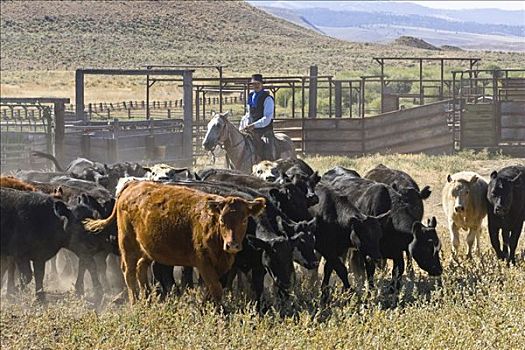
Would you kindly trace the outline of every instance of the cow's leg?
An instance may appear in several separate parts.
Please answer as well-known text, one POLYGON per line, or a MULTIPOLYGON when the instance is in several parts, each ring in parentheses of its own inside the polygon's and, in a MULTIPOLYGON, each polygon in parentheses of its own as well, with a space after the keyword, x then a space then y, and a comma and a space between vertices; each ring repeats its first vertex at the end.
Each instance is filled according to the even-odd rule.
POLYGON ((207 297, 211 296, 215 302, 219 303, 221 301, 223 292, 222 287, 220 282, 220 278, 214 268, 212 263, 208 261, 201 261, 197 267, 200 275, 203 279, 206 285, 208 290, 207 297))
POLYGON ((194 285, 193 280, 193 267, 189 266, 184 266, 182 269, 181 287, 184 288, 193 288, 194 285))
POLYGON ((368 259, 365 259, 365 266, 367 278, 368 286, 370 289, 374 288, 374 282, 375 266, 375 262, 368 259))
MULTIPOLYGON (((104 294, 103 289, 103 287, 99 279, 99 277, 98 268, 96 263, 94 257, 90 256, 84 258, 85 262, 85 265, 90 274, 93 286, 95 297, 95 303, 98 304, 101 300, 104 294)), ((80 263, 79 266, 80 268, 80 263)))
POLYGON ((493 220, 489 220, 488 223, 488 228, 491 244, 499 260, 500 259, 504 259, 504 255, 500 245, 499 234, 500 228, 499 223, 495 222, 497 219, 493 220))
POLYGON ((139 283, 140 291, 141 295, 142 295, 147 298, 150 294, 150 290, 148 282, 148 270, 152 262, 153 261, 148 258, 143 256, 138 260, 137 267, 137 278, 139 283))
POLYGON ((78 270, 77 278, 75 284, 75 290, 76 294, 80 296, 84 294, 84 280, 86 268, 86 259, 83 257, 79 257, 78 270))
POLYGON ((158 283, 159 287, 157 289, 160 295, 161 299, 164 299, 172 290, 175 284, 175 280, 173 276, 173 266, 165 265, 161 264, 157 262, 153 262, 153 275, 155 283, 158 283))
POLYGON ((503 251, 503 256, 506 261, 509 261, 510 253, 510 248, 509 244, 510 242, 510 238, 511 232, 509 228, 505 227, 503 228, 502 229, 503 251))
POLYGON ((333 264, 331 260, 327 260, 325 261, 323 279, 321 285, 322 290, 323 289, 327 287, 329 284, 331 274, 334 269, 333 264))
POLYGON ((7 267, 7 293, 8 295, 16 293, 15 292, 15 271, 16 269, 15 258, 10 257, 7 267))
POLYGON ((513 226, 509 242, 509 249, 510 247, 509 256, 510 261, 514 264, 516 264, 515 255, 515 253, 522 230, 523 226, 523 222, 518 222, 513 226))
POLYGON ((402 276, 404 272, 404 263, 402 251, 400 254, 396 254, 396 255, 393 259, 392 279, 391 286, 394 292, 400 289, 402 276))
POLYGON ((0 287, 2 284, 4 276, 8 269, 9 264, 9 260, 14 258, 7 256, 4 255, 0 256, 0 287))
POLYGON ((340 259, 335 259, 333 263, 333 268, 335 269, 336 273, 341 280, 343 284, 344 289, 348 289, 350 288, 350 284, 348 278, 348 271, 346 267, 340 259))
POLYGON ((134 304, 138 299, 138 294, 137 271, 137 267, 138 257, 134 254, 130 253, 126 253, 121 250, 122 268, 124 275, 125 282, 128 289, 128 293, 129 299, 131 304, 134 304))
POLYGON ((456 257, 458 253, 459 247, 459 230, 457 226, 453 221, 449 221, 449 229, 452 246, 452 252, 454 257, 456 257))
POLYGON ((255 269, 257 270, 252 270, 252 287, 255 293, 255 295, 257 303, 259 303, 262 301, 262 297, 264 288, 264 280, 266 273, 267 272, 263 269, 255 269))
POLYGON ((35 282, 35 293, 38 300, 42 301, 45 299, 45 295, 43 289, 43 282, 45 271, 45 261, 41 260, 34 260, 33 263, 35 282))
POLYGON ((111 289, 110 288, 107 277, 107 265, 106 260, 109 254, 106 252, 102 252, 98 253, 93 256, 94 262, 96 265, 98 276, 98 280, 100 281, 102 290, 104 291, 108 291, 111 289))
POLYGON ((467 258, 471 259, 472 257, 472 253, 474 244, 477 236, 478 236, 478 232, 479 228, 475 228, 471 227, 470 229, 469 227, 469 232, 467 236, 467 246, 468 244, 467 258))

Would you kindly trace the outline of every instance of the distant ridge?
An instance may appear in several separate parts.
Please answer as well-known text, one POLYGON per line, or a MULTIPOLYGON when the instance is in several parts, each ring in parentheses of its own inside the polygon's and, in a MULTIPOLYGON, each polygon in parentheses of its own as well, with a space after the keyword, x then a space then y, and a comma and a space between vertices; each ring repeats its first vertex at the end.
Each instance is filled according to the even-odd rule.
POLYGON ((401 36, 393 42, 393 44, 398 45, 411 47, 416 48, 431 50, 435 50, 437 51, 441 50, 440 48, 433 45, 419 38, 417 38, 409 36, 401 36))

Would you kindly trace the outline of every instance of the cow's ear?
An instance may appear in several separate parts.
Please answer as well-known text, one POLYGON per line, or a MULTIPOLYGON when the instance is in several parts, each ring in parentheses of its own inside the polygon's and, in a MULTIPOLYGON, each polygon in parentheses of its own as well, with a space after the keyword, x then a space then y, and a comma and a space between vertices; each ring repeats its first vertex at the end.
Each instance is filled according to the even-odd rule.
POLYGON ((430 227, 434 228, 437 227, 437 220, 435 216, 434 216, 430 219, 428 219, 427 226, 430 227))
POLYGON ((317 227, 317 219, 315 216, 314 218, 307 222, 308 230, 311 232, 315 231, 317 227))
POLYGON ((207 206, 213 213, 218 214, 220 214, 225 205, 225 202, 223 201, 218 201, 210 200, 207 202, 207 206))
POLYGON ((399 190, 398 185, 396 183, 392 183, 391 187, 396 191, 398 192, 399 190))
POLYGON ((62 198, 63 196, 63 188, 60 186, 56 187, 53 193, 53 197, 62 198))
POLYGON ((423 224, 420 222, 414 222, 412 226, 412 232, 415 238, 416 236, 416 238, 420 237, 423 231, 423 224))
POLYGON ((425 199, 429 198, 429 195, 430 197, 432 190, 431 192, 430 186, 425 186, 420 192, 420 198, 424 200, 425 199))
POLYGON ((249 213, 250 215, 255 217, 261 215, 266 207, 266 199, 261 197, 257 197, 254 201, 250 202, 248 202, 249 213))
POLYGON ((469 182, 471 183, 469 184, 473 184, 477 182, 478 178, 478 177, 479 176, 476 175, 472 176, 472 177, 469 182))
POLYGON ((246 238, 250 246, 257 250, 272 250, 271 245, 267 242, 261 239, 251 235, 247 235, 246 238))
POLYGON ((523 177, 523 175, 524 174, 520 173, 512 179, 511 178, 511 182, 517 184, 519 183, 519 179, 523 177))
POLYGON ((229 117, 230 113, 230 111, 226 111, 226 112, 219 114, 221 118, 226 119, 229 117))
POLYGON ((280 216, 276 216, 276 220, 278 229, 280 232, 285 232, 283 233, 289 234, 290 231, 291 233, 291 229, 287 222, 283 221, 282 217, 280 216))
POLYGON ((304 232, 299 232, 290 238, 292 245, 296 245, 299 240, 304 236, 307 234, 304 232))
POLYGON ((55 213, 57 217, 62 218, 60 217, 70 218, 71 214, 71 212, 65 203, 61 201, 55 201, 54 204, 54 213, 55 213))
POLYGON ((497 171, 493 171, 490 175, 491 180, 492 179, 495 179, 497 177, 498 173, 497 171))
POLYGON ((391 210, 388 210, 388 211, 379 215, 375 216, 375 219, 377 219, 382 227, 385 228, 389 223, 391 219, 390 213, 391 215, 391 210))
POLYGON ((318 173, 318 171, 316 171, 311 175, 310 176, 310 181, 312 184, 316 184, 320 182, 321 178, 318 173))
POLYGON ((447 177, 447 182, 450 182, 448 183, 452 182, 452 178, 451 174, 448 174, 447 177))

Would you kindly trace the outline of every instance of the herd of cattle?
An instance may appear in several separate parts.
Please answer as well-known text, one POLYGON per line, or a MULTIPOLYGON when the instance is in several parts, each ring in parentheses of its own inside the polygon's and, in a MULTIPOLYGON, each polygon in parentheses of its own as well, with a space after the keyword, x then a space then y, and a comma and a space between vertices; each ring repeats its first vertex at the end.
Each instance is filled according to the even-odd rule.
MULTIPOLYGON (((7 292, 12 293, 17 277, 22 287, 35 278, 36 296, 43 297, 43 281, 46 263, 63 248, 78 256, 78 272, 75 288, 77 293, 83 294, 85 270, 90 273, 97 301, 103 296, 106 274, 106 257, 118 255, 130 302, 148 294, 153 279, 163 296, 174 287, 173 266, 183 266, 183 283, 193 284, 193 267, 197 270, 211 297, 218 302, 224 290, 240 272, 251 277, 251 286, 258 302, 263 296, 265 275, 270 275, 279 297, 286 298, 292 288, 297 265, 317 273, 320 258, 325 259, 321 288, 326 297, 331 274, 334 270, 346 290, 350 287, 345 259, 348 253, 352 268, 366 275, 368 285, 373 289, 375 268, 387 259, 393 260, 390 289, 394 292, 400 288, 405 268, 405 253, 408 265, 414 259, 417 265, 431 276, 440 276, 443 271, 440 259, 441 242, 436 232, 436 217, 431 217, 423 224, 424 202, 432 193, 428 185, 422 188, 405 172, 379 165, 362 176, 353 170, 336 166, 320 176, 302 159, 265 161, 255 166, 251 175, 228 169, 206 169, 197 173, 160 164, 147 169, 137 164, 121 163, 110 166, 79 158, 64 169, 48 154, 36 154, 53 160, 59 172, 20 171, 14 176, 1 176, 1 279, 7 271, 7 292)), ((488 215, 488 228, 491 243, 498 258, 515 264, 515 252, 525 217, 525 166, 510 166, 491 173, 489 184, 477 173, 463 172, 448 176, 442 195, 442 204, 447 217, 454 254, 459 248, 459 229, 467 230, 468 257, 476 241, 478 253, 482 219, 488 215)))

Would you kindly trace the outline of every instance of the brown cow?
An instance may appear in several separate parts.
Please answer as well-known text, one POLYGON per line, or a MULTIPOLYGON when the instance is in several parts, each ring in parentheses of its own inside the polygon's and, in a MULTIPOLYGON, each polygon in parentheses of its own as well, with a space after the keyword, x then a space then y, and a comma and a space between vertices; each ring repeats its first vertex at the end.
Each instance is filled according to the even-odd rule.
POLYGON ((17 190, 35 192, 36 188, 32 185, 26 182, 14 177, 10 176, 1 176, 0 179, 0 187, 16 189, 17 190))
POLYGON ((122 191, 116 202, 111 216, 103 220, 86 220, 85 226, 88 231, 97 232, 103 229, 116 219, 118 228, 118 240, 122 261, 122 267, 128 289, 129 297, 132 304, 136 301, 139 295, 139 286, 141 294, 147 292, 147 272, 152 260, 170 266, 192 266, 198 269, 212 297, 219 302, 222 296, 222 289, 219 278, 231 268, 235 254, 241 250, 249 216, 258 216, 265 207, 265 198, 258 198, 251 202, 237 197, 223 197, 209 194, 182 186, 160 184, 147 181, 130 182, 122 191))

